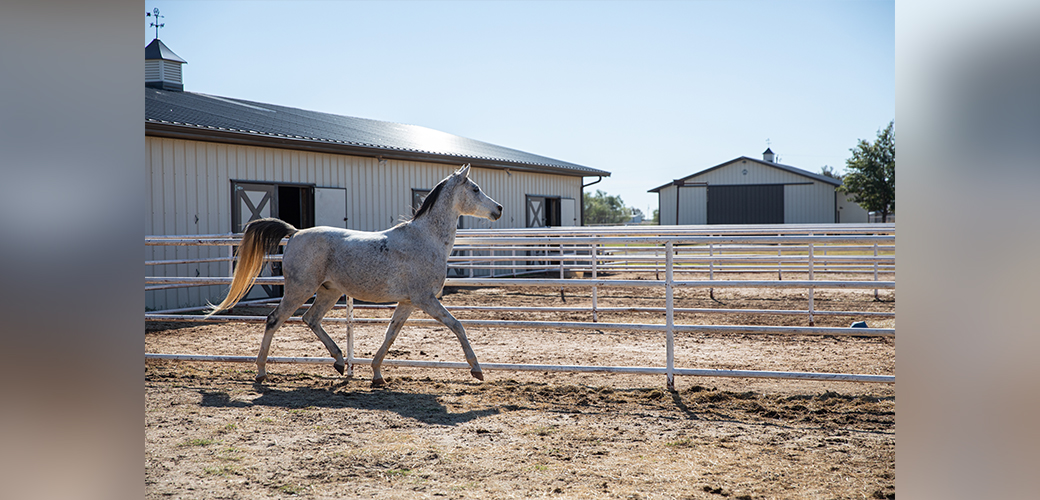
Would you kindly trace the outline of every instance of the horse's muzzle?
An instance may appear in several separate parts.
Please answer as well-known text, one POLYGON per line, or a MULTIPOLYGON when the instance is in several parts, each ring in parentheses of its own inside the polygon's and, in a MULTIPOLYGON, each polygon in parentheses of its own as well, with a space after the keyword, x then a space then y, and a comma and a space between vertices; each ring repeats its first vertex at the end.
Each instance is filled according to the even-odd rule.
POLYGON ((503 208, 501 205, 497 205, 496 210, 490 214, 490 220, 495 221, 501 218, 503 212, 503 208))

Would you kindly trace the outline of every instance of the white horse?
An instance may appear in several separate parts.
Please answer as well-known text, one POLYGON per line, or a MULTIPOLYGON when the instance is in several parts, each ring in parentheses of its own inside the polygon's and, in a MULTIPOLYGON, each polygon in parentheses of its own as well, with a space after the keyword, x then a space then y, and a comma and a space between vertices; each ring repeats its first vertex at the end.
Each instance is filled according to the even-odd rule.
POLYGON ((383 343, 373 358, 373 387, 385 384, 379 367, 410 313, 417 307, 456 333, 474 377, 483 381, 483 374, 461 323, 443 307, 437 298, 443 287, 447 271, 447 259, 453 247, 459 215, 467 215, 496 220, 502 216, 502 206, 483 193, 479 186, 468 178, 471 167, 467 164, 440 182, 428 195, 412 219, 380 232, 367 232, 327 227, 317 227, 300 230, 281 220, 272 218, 254 220, 247 225, 239 251, 239 262, 227 297, 212 309, 207 316, 234 306, 246 293, 262 269, 264 254, 275 252, 282 237, 291 236, 283 254, 284 295, 278 306, 267 318, 265 331, 256 362, 258 370, 256 380, 261 383, 266 377, 266 363, 274 332, 313 294, 315 302, 302 317, 335 359, 334 369, 344 374, 345 362, 342 352, 321 326, 321 320, 343 294, 368 302, 398 302, 383 343))

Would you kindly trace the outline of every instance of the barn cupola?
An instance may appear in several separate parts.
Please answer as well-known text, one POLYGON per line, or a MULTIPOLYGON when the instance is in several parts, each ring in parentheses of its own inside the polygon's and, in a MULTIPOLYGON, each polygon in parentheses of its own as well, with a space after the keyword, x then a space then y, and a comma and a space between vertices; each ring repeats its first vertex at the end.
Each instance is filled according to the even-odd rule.
POLYGON ((146 87, 175 91, 183 91, 182 72, 182 65, 187 63, 178 56, 156 37, 146 48, 145 71, 145 83, 146 87))
POLYGON ((763 156, 764 161, 769 162, 774 162, 775 155, 774 154, 771 150, 771 149, 767 147, 767 150, 764 151, 763 156))

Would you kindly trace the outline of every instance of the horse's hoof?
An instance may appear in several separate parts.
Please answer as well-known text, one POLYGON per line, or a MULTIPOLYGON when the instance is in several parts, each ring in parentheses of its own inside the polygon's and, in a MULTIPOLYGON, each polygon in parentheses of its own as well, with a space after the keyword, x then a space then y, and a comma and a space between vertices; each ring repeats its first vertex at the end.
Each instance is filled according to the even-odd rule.
POLYGON ((471 375, 477 379, 483 382, 484 378, 484 377, 481 371, 471 371, 471 375))
POLYGON ((344 373, 345 368, 345 364, 341 363, 337 363, 333 365, 336 370, 337 370, 340 375, 343 375, 344 373))
POLYGON ((262 374, 264 375, 257 375, 255 378, 255 382, 260 383, 264 382, 267 377, 266 378, 266 374, 262 374))
POLYGON ((372 381, 371 386, 374 387, 382 387, 386 385, 386 383, 383 378, 374 378, 372 381))

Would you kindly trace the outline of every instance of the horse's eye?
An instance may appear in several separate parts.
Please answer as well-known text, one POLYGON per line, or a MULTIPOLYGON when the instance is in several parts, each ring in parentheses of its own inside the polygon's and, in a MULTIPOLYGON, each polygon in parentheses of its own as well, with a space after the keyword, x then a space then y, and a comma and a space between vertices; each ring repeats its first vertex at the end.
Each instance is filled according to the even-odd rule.
POLYGON ((478 193, 479 193, 480 190, 478 186, 477 188, 476 185, 473 189, 473 192, 478 193))

